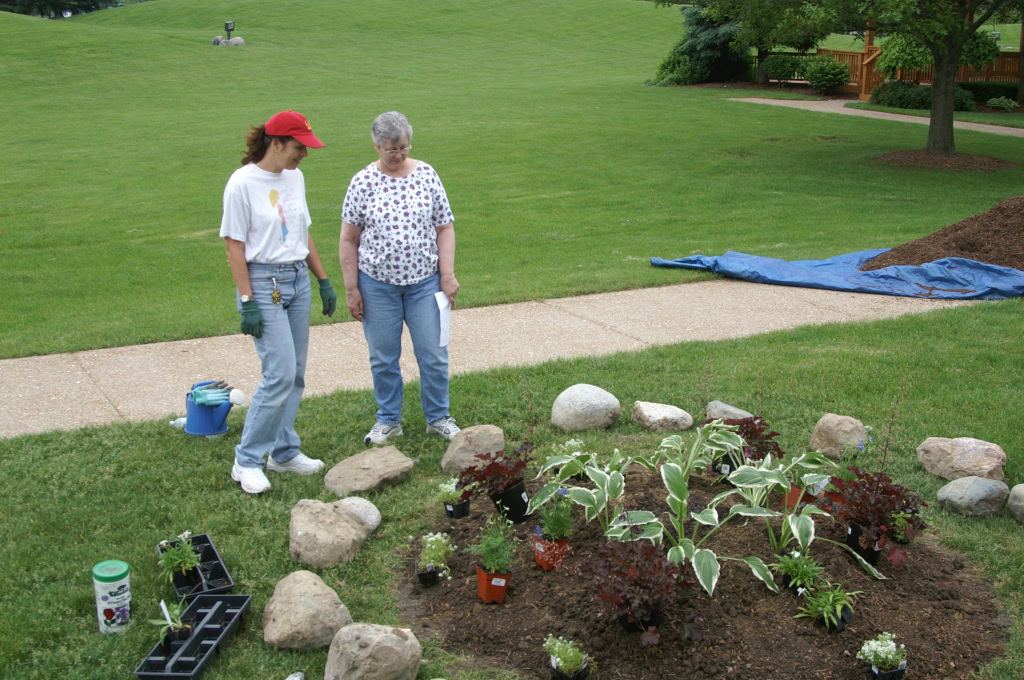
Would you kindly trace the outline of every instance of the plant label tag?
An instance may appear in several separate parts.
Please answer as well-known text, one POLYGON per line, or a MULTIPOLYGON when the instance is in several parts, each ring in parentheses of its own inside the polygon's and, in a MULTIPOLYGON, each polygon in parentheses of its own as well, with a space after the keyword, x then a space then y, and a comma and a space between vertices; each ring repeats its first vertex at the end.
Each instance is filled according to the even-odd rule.
POLYGON ((504 587, 506 584, 506 580, 501 578, 495 578, 491 580, 491 585, 497 587, 504 587))
POLYGON ((450 512, 454 511, 454 506, 450 504, 445 504, 445 506, 446 510, 450 512))
POLYGON ((852 535, 852 527, 847 526, 847 533, 848 535, 852 535))
POLYGON ((524 491, 521 495, 522 499, 525 503, 529 503, 529 499, 527 493, 524 491))
POLYGON ((537 553, 544 554, 545 552, 545 547, 542 543, 538 542, 535 546, 535 549, 537 553))
POLYGON ((722 474, 727 475, 729 474, 731 469, 729 464, 722 464, 721 466, 721 470, 722 474))

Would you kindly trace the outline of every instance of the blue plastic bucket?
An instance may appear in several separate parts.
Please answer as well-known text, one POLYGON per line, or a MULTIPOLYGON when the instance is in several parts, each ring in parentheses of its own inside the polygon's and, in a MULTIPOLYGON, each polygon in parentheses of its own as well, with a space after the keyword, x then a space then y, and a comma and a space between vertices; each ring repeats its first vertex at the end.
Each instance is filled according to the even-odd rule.
MULTIPOLYGON (((228 429, 226 419, 232 405, 230 401, 225 402, 216 406, 198 405, 193 401, 190 390, 186 395, 186 422, 184 430, 187 434, 195 436, 212 436, 226 433, 228 429)), ((214 383, 214 379, 194 383, 192 389, 214 383)))

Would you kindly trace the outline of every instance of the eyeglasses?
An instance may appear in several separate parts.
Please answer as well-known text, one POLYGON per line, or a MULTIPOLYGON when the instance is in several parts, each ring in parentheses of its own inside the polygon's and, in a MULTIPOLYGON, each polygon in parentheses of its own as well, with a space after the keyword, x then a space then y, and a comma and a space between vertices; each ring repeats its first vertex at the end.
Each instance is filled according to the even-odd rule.
POLYGON ((393 157, 399 155, 407 155, 411 149, 411 145, 406 147, 397 149, 385 149, 381 148, 380 151, 382 154, 387 155, 393 157))

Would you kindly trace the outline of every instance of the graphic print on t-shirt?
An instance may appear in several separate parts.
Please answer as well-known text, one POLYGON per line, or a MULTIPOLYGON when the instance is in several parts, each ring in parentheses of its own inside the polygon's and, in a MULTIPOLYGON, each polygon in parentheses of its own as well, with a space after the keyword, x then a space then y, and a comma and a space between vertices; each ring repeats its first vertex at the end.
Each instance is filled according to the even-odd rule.
POLYGON ((278 201, 279 195, 276 190, 271 190, 269 196, 270 201, 272 206, 276 207, 281 220, 281 242, 285 243, 288 231, 287 224, 287 220, 285 216, 283 204, 278 201))

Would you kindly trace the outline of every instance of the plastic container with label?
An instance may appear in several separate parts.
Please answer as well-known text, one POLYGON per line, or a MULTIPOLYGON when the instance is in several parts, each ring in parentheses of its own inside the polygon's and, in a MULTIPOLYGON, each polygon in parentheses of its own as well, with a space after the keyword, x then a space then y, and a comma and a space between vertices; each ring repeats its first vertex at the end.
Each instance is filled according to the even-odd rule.
POLYGON ((96 564, 92 569, 99 629, 101 633, 119 633, 127 629, 131 622, 130 566, 121 560, 108 560, 96 564))

